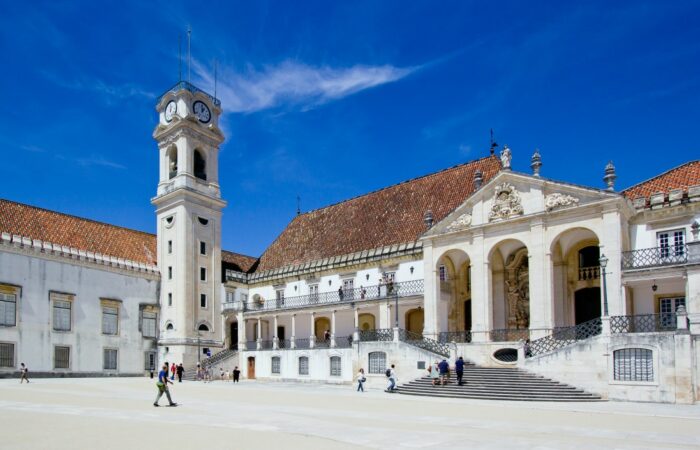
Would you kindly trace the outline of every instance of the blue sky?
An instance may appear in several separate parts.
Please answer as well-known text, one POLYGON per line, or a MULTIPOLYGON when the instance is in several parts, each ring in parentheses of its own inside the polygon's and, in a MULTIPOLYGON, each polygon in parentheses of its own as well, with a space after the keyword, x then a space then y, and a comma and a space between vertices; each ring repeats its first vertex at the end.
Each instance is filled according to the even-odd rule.
POLYGON ((156 121, 155 98, 178 80, 178 35, 192 25, 192 82, 213 92, 213 62, 219 61, 218 93, 225 111, 223 125, 227 139, 220 152, 220 180, 225 200, 223 248, 258 256, 295 216, 297 194, 304 212, 489 154, 489 129, 494 128, 497 141, 513 149, 515 170, 529 171, 529 158, 537 147, 543 156, 542 175, 602 188, 603 166, 612 158, 617 168, 619 189, 700 156, 697 132, 700 121, 700 2, 554 2, 380 1, 224 2, 3 2, 0 26, 4 112, 0 121, 0 197, 154 233, 155 215, 150 202, 157 184, 157 147, 151 136, 156 121))

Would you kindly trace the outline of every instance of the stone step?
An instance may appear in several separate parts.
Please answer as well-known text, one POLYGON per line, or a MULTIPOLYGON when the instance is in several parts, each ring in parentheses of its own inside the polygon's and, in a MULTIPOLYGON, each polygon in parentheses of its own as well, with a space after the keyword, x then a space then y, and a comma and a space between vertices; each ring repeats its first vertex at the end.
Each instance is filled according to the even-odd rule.
POLYGON ((593 395, 581 396, 564 396, 560 395, 542 396, 519 396, 513 395, 499 396, 491 394, 468 393, 462 394, 440 393, 433 393, 421 391, 410 391, 400 388, 398 392, 404 395, 426 396, 442 398, 459 398, 470 399, 493 400, 521 401, 556 402, 592 402, 603 401, 598 397, 593 395))

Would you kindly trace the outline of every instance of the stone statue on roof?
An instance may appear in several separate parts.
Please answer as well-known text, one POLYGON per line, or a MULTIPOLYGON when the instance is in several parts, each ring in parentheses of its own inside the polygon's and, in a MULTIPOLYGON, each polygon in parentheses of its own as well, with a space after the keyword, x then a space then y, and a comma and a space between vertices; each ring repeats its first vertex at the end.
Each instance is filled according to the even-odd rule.
POLYGON ((500 154, 501 161, 503 169, 510 170, 511 166, 512 155, 511 151, 508 147, 507 145, 504 145, 503 149, 500 154))

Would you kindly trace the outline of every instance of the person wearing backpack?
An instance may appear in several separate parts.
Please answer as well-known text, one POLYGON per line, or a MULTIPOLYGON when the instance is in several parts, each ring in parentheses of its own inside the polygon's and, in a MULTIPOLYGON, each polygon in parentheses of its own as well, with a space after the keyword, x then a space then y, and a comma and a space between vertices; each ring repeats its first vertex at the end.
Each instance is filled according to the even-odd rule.
POLYGON ((390 368, 386 370, 385 374, 388 378, 389 382, 386 392, 394 392, 397 388, 396 389, 397 382, 397 378, 395 370, 395 366, 393 363, 390 368))

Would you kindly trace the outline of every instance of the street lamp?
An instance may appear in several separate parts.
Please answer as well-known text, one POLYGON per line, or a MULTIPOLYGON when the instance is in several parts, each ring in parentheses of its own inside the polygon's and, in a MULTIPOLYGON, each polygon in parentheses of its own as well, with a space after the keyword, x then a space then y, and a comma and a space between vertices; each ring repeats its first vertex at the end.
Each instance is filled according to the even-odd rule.
POLYGON ((603 254, 600 255, 599 262, 602 276, 603 284, 603 299, 604 317, 608 317, 608 303, 607 299, 606 276, 606 267, 608 262, 608 258, 603 254))

